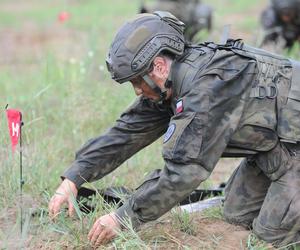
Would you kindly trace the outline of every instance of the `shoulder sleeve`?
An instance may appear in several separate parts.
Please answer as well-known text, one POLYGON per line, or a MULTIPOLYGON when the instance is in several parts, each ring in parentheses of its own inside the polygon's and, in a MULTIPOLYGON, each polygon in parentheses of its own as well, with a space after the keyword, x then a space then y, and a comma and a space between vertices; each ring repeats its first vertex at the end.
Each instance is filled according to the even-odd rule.
POLYGON ((69 168, 65 172, 62 177, 67 178, 74 182, 78 187, 86 181, 93 181, 101 178, 112 171, 127 159, 140 150, 151 143, 162 135, 167 128, 170 117, 169 110, 146 99, 142 98, 138 98, 136 102, 132 105, 120 116, 115 125, 102 135, 96 138, 89 140, 76 154, 76 159, 69 168))

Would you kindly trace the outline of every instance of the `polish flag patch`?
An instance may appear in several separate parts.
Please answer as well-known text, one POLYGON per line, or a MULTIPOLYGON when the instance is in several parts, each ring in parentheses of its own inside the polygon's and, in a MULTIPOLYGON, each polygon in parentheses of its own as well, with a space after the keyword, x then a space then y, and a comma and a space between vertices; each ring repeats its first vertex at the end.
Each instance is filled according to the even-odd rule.
POLYGON ((183 101, 182 100, 178 100, 176 104, 176 114, 183 112, 183 101))

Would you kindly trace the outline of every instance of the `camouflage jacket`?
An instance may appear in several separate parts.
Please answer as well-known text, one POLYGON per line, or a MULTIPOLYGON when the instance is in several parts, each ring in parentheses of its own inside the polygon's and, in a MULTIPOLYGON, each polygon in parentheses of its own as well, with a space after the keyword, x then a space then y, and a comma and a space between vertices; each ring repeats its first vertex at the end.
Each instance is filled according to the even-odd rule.
MULTIPOLYGON (((165 162, 164 168, 155 170, 126 202, 123 206, 117 210, 117 214, 121 219, 129 215, 134 226, 157 218, 169 210, 194 190, 203 181, 208 178, 221 156, 247 156, 269 151, 277 145, 279 139, 278 132, 277 109, 281 107, 279 101, 286 104, 287 100, 286 89, 290 88, 291 70, 291 62, 283 58, 257 50, 249 51, 242 49, 243 45, 238 41, 234 41, 229 44, 218 46, 212 43, 186 48, 184 55, 173 62, 171 73, 173 95, 170 102, 156 104, 145 98, 140 97, 120 116, 115 125, 103 135, 87 142, 76 154, 76 159, 69 169, 63 175, 74 182, 78 187, 86 181, 94 181, 101 178, 112 171, 128 158, 164 134, 162 155, 165 162), (276 90, 271 87, 276 84, 276 90)), ((287 120, 282 126, 286 129, 287 120)), ((290 133, 290 127, 286 130, 290 133)), ((300 131, 298 135, 300 141, 300 131)))

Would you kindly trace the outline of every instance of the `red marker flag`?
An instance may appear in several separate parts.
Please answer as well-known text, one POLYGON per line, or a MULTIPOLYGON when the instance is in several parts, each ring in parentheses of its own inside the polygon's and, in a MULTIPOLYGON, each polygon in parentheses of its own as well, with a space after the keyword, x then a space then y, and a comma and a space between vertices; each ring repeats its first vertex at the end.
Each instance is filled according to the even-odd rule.
POLYGON ((70 13, 66 11, 63 11, 59 13, 57 17, 58 21, 62 23, 68 20, 69 20, 70 16, 70 13))
POLYGON ((12 149, 13 153, 18 142, 21 135, 22 116, 21 112, 17 110, 11 109, 7 109, 6 111, 7 115, 9 131, 10 136, 12 145, 12 149))

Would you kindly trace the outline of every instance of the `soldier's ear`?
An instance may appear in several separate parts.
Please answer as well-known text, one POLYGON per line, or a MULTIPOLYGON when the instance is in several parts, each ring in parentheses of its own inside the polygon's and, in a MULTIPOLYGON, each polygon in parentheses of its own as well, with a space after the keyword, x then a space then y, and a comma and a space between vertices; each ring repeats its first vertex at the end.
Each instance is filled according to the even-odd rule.
POLYGON ((154 58, 153 63, 153 68, 152 72, 156 75, 160 77, 165 75, 168 70, 168 65, 167 61, 165 57, 158 56, 154 58))

